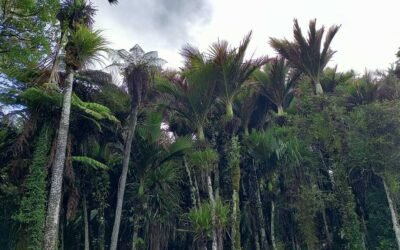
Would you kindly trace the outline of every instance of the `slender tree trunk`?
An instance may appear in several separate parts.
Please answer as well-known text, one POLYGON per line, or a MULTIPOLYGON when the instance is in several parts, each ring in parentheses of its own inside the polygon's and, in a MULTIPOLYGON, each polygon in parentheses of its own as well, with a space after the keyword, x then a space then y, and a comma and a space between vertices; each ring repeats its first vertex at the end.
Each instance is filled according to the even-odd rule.
POLYGON ((259 191, 259 187, 257 187, 257 203, 258 217, 260 229, 261 243, 261 247, 264 249, 266 249, 268 244, 267 241, 265 223, 265 219, 262 206, 260 190, 259 191))
MULTIPOLYGON (((361 213, 361 217, 360 215, 362 228, 363 229, 362 236, 362 238, 364 249, 368 249, 367 246, 367 236, 368 232, 365 220, 364 217, 365 219, 365 214, 364 210, 361 205, 359 206, 361 213)), ((361 203, 359 202, 358 202, 359 204, 361 203)))
POLYGON ((132 248, 130 249, 135 250, 136 250, 136 244, 138 237, 138 227, 139 229, 138 225, 137 220, 134 219, 133 231, 132 240, 132 248))
POLYGON ((201 200, 200 195, 198 183, 196 178, 194 175, 194 183, 196 191, 197 199, 197 206, 200 207, 201 200))
POLYGON ((256 173, 255 167, 253 164, 254 175, 254 179, 256 186, 256 197, 257 195, 256 203, 258 218, 259 227, 261 239, 261 248, 266 250, 268 242, 267 244, 267 242, 265 224, 265 218, 264 216, 262 203, 261 196, 261 192, 256 173))
POLYGON ((207 173, 207 178, 208 190, 211 208, 212 224, 212 250, 218 250, 217 242, 218 243, 217 237, 216 224, 216 205, 214 197, 212 183, 210 173, 207 173))
POLYGON ((383 183, 386 195, 388 202, 389 207, 391 215, 394 233, 395 233, 398 249, 400 249, 400 228, 398 220, 395 206, 390 194, 390 191, 384 179, 385 178, 381 178, 383 183))
POLYGON ((99 218, 98 235, 98 242, 99 250, 104 250, 105 248, 105 228, 104 211, 104 207, 101 207, 99 214, 99 218))
POLYGON ((196 200, 196 190, 192 180, 191 173, 186 159, 184 156, 183 160, 186 172, 187 172, 188 177, 189 181, 190 189, 192 204, 193 207, 197 207, 198 204, 196 200))
POLYGON ((216 199, 220 198, 220 184, 219 186, 220 173, 218 165, 216 165, 214 171, 214 179, 215 193, 215 197, 216 199))
POLYGON ((237 250, 241 250, 240 227, 240 203, 239 199, 240 183, 240 176, 241 178, 240 169, 240 148, 238 138, 237 136, 232 136, 231 141, 231 156, 230 163, 232 170, 232 191, 233 189, 232 198, 233 203, 232 212, 232 224, 231 233, 232 245, 232 249, 237 250))
POLYGON ((224 238, 223 231, 219 226, 217 229, 217 233, 218 245, 217 243, 218 247, 218 250, 223 250, 223 242, 224 238))
POLYGON ((325 232, 327 239, 329 247, 330 246, 332 245, 332 238, 331 234, 329 230, 329 227, 326 216, 326 213, 325 209, 321 209, 323 210, 321 211, 324 225, 325 232))
POLYGON ((83 198, 83 208, 84 226, 84 250, 89 250, 89 226, 88 215, 87 208, 86 195, 84 195, 83 198))
POLYGON ((275 232, 275 227, 274 223, 275 219, 275 204, 273 200, 271 200, 271 227, 270 225, 271 233, 271 237, 272 249, 275 250, 277 249, 276 245, 275 232))
POLYGON ((110 250, 115 250, 117 249, 119 229, 121 220, 122 208, 127 176, 128 172, 130 158, 131 148, 137 121, 138 105, 132 107, 130 114, 128 128, 128 133, 125 141, 124 152, 123 165, 118 187, 117 200, 114 222, 112 233, 111 240, 110 250))
POLYGON ((237 190, 233 190, 232 199, 233 203, 232 214, 232 220, 233 224, 231 230, 232 249, 237 250, 241 249, 240 248, 240 225, 238 220, 240 219, 239 216, 240 213, 239 208, 239 197, 238 192, 237 190))
POLYGON ((64 166, 66 153, 66 149, 70 119, 70 113, 73 84, 74 74, 73 70, 68 70, 66 81, 67 88, 65 94, 64 93, 62 112, 59 126, 54 164, 53 163, 52 172, 50 192, 48 200, 48 206, 46 218, 45 234, 44 239, 44 244, 43 248, 46 250, 52 250, 56 249, 59 225, 59 217, 61 201, 63 177, 64 166))
MULTIPOLYGON (((258 232, 255 232, 254 235, 254 241, 256 242, 254 242, 256 250, 261 250, 259 240, 259 236, 258 232)), ((263 250, 266 248, 261 249, 263 250)))

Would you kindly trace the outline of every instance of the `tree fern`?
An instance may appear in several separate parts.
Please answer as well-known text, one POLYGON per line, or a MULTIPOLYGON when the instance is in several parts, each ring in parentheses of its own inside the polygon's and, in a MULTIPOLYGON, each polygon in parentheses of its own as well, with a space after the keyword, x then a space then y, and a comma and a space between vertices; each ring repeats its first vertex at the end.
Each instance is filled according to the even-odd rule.
POLYGON ((95 169, 105 170, 109 170, 109 167, 106 165, 92 158, 85 156, 73 156, 72 159, 73 162, 77 162, 87 166, 89 166, 95 169))

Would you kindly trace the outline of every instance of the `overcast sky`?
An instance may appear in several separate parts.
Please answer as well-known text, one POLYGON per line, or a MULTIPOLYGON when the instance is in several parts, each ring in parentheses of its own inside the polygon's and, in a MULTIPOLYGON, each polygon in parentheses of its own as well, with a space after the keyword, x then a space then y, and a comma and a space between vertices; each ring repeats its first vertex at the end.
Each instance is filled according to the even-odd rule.
POLYGON ((400 0, 273 0, 249 0, 243 1, 231 0, 120 0, 117 6, 110 6, 106 0, 93 0, 98 9, 96 20, 96 28, 101 29, 113 48, 118 49, 122 48, 127 49, 139 43, 145 51, 157 50, 160 57, 168 61, 167 67, 180 67, 182 61, 179 52, 184 44, 189 43, 198 47, 203 51, 207 49, 210 44, 220 39, 225 39, 236 46, 249 31, 253 30, 253 37, 249 51, 255 55, 276 55, 268 44, 269 37, 284 38, 292 39, 293 18, 297 18, 305 33, 310 19, 317 18, 317 26, 323 25, 327 27, 334 24, 343 25, 330 46, 337 51, 330 65, 338 65, 339 70, 354 69, 361 74, 365 69, 386 69, 396 60, 395 55, 400 46, 400 0))

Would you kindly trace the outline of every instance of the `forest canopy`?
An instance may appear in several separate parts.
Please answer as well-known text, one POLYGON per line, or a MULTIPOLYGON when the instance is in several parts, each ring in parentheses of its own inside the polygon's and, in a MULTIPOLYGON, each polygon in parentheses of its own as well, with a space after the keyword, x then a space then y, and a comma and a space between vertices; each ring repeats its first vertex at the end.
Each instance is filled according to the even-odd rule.
MULTIPOLYGON (((341 24, 325 27, 313 18, 303 30, 295 18, 293 24, 293 36, 285 38, 276 37, 264 40, 277 53, 260 57, 251 56, 249 48, 253 33, 246 33, 238 45, 219 39, 203 51, 189 44, 179 50, 184 63, 180 70, 165 69, 166 61, 155 51, 144 51, 138 43, 128 50, 111 47, 101 30, 95 30, 96 8, 90 0, 0 0, 0 249, 101 249, 203 249, 274 249, 378 249, 400 249, 400 208, 400 51, 392 51, 398 58, 387 70, 368 71, 360 75, 351 70, 342 72, 329 64, 335 56, 335 37, 341 30, 341 24)), ((110 0, 110 9, 119 2, 110 0)))

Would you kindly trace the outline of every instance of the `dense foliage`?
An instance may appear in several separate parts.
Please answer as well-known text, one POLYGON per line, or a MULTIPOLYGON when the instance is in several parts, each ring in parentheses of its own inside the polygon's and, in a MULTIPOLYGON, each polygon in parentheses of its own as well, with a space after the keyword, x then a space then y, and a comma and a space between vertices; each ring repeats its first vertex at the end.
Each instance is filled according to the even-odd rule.
POLYGON ((181 52, 185 64, 179 71, 162 70, 163 61, 155 51, 145 53, 138 44, 128 51, 109 49, 100 32, 91 30, 95 11, 89 0, 27 1, 0 0, 3 20, 0 29, 0 125, 0 249, 7 249, 225 249, 398 249, 400 245, 399 207, 400 161, 400 63, 384 72, 367 72, 361 77, 352 71, 342 72, 326 66, 335 52, 330 47, 340 26, 332 26, 324 36, 324 28, 317 28, 316 20, 310 21, 308 37, 304 36, 296 19, 294 23, 294 40, 271 39, 270 43, 277 52, 277 56, 245 59, 252 33, 247 34, 237 47, 220 40, 203 52, 191 46, 184 47, 181 52), (90 70, 90 61, 101 60, 104 55, 98 52, 108 52, 112 64, 101 70, 90 70), (122 84, 117 83, 110 71, 121 74, 122 84), (55 188, 61 192, 53 197, 55 188))

